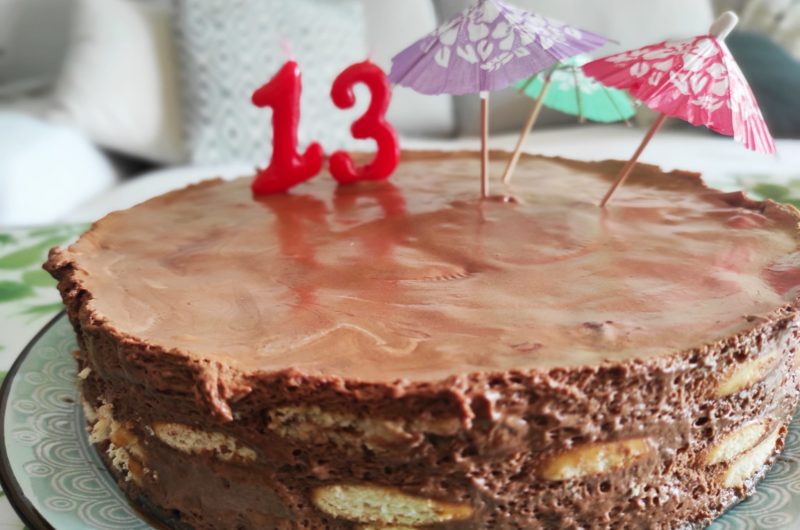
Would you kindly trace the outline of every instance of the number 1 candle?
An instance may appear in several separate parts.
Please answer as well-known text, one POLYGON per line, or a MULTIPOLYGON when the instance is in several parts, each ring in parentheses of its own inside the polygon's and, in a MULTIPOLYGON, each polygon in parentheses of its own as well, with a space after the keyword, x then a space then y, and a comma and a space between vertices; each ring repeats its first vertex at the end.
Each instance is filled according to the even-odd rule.
POLYGON ((319 143, 312 143, 301 156, 297 151, 297 135, 300 113, 301 75, 299 67, 295 61, 288 61, 271 80, 253 93, 252 101, 257 107, 272 107, 273 145, 271 160, 268 167, 259 171, 252 185, 252 192, 257 195, 285 192, 292 187, 311 178, 321 170, 324 153, 319 143))

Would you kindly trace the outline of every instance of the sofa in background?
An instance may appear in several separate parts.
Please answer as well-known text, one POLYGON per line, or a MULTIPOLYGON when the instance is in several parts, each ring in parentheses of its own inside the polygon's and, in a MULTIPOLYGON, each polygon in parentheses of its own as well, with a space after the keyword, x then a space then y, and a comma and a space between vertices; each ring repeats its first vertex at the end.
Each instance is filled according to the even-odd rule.
MULTIPOLYGON (((11 97, 15 84, 4 83, 4 65, 0 60, 0 109, 38 118, 42 135, 49 126, 72 128, 99 156, 112 162, 110 172, 95 163, 82 168, 65 161, 48 177, 68 183, 88 201, 101 184, 107 188, 150 167, 205 163, 238 164, 250 168, 266 159, 270 145, 267 112, 251 108, 247 94, 285 57, 277 38, 284 30, 302 59, 312 53, 314 61, 330 58, 324 69, 328 77, 368 54, 386 69, 394 52, 435 27, 438 21, 464 6, 469 0, 198 0, 6 0, 2 6, 15 5, 19 21, 27 8, 36 7, 37 16, 51 16, 42 46, 65 56, 59 75, 39 72, 38 79, 54 79, 48 87, 37 82, 35 91, 11 97), (329 16, 331 24, 287 24, 293 16, 309 16, 316 6, 331 14, 338 6, 353 21, 329 16), (69 27, 70 43, 64 55, 53 16, 64 18, 64 5, 72 6, 71 18, 62 22, 69 27), (199 51, 191 47, 216 34, 222 45, 199 51), (270 35, 269 39, 240 38, 248 32, 261 31, 270 35), (349 31, 348 39, 325 37, 325 32, 335 33, 349 31), (252 9, 264 9, 262 16, 252 23, 252 9), (258 46, 257 54, 240 52, 246 46, 258 46), (40 9, 49 2, 58 3, 60 9, 40 9), (225 34, 243 33, 227 40, 225 34), (205 116, 197 121, 197 110, 205 116)), ((645 3, 635 0, 509 0, 619 39, 618 48, 632 47, 653 40, 703 31, 713 17, 711 0, 656 0, 645 3)), ((474 135, 477 118, 470 97, 424 96, 398 87, 388 116, 407 141, 437 141, 474 135)), ((327 84, 321 68, 306 59, 307 85, 301 139, 321 139, 329 150, 346 141, 349 115, 333 110, 322 88, 327 84)), ((516 131, 532 102, 511 90, 492 94, 492 126, 494 135, 516 131)), ((0 12, 0 46, 9 46, 8 28, 17 26, 0 12)), ((551 113, 542 120, 542 125, 574 123, 574 118, 551 113)), ((62 196, 59 204, 77 207, 81 201, 78 196, 62 196)), ((13 178, 0 158, 0 180, 13 178)), ((26 202, 27 197, 10 198, 6 190, 7 203, 26 202)), ((530 149, 537 150, 537 135, 532 135, 530 149)), ((1 223, 23 222, 7 215, 1 223)), ((747 0, 747 6, 767 0, 747 0)), ((29 215, 25 223, 38 222, 29 215)), ((55 205, 47 211, 61 211, 55 205)))

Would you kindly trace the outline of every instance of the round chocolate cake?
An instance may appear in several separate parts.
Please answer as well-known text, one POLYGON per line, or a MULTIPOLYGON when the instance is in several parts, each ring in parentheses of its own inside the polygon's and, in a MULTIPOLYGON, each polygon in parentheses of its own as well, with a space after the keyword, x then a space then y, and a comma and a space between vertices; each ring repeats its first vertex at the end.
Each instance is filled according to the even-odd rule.
POLYGON ((798 290, 800 286, 800 215, 794 208, 707 188, 696 175, 640 165, 609 209, 596 206, 621 164, 524 156, 502 199, 477 199, 478 153, 406 152, 392 180, 341 186, 325 175, 280 195, 252 197, 249 179, 203 182, 103 218, 67 250, 54 249, 46 266, 56 278, 79 341, 78 364, 90 436, 131 498, 174 527, 201 529, 394 529, 699 528, 750 493, 779 450, 798 399, 798 290))

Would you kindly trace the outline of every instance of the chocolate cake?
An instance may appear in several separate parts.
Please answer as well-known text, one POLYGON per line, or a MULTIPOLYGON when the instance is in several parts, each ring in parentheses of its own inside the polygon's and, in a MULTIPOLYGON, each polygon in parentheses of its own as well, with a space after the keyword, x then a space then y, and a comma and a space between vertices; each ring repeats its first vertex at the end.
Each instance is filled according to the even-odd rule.
POLYGON ((392 180, 340 186, 324 175, 283 194, 253 198, 249 179, 203 182, 104 217, 68 249, 53 249, 46 267, 56 278, 79 342, 79 372, 91 438, 131 498, 175 527, 201 529, 387 529, 699 528, 752 492, 780 449, 798 398, 798 289, 800 285, 800 214, 792 207, 707 188, 697 175, 640 165, 608 210, 596 206, 621 164, 524 156, 503 198, 477 199, 477 153, 406 152, 392 180))

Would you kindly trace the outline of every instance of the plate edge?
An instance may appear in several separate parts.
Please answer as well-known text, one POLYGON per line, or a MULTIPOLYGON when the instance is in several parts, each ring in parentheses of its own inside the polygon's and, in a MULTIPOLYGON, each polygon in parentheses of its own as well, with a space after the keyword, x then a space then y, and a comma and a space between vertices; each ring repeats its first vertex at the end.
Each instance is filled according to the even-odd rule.
POLYGON ((62 310, 43 326, 28 343, 17 357, 8 372, 0 387, 0 443, 4 449, 0 453, 0 484, 12 507, 25 525, 32 530, 56 530, 36 509, 31 502, 23 493, 12 471, 5 443, 6 438, 5 427, 6 411, 9 405, 9 399, 12 383, 21 367, 33 348, 50 329, 65 316, 66 312, 62 310))

